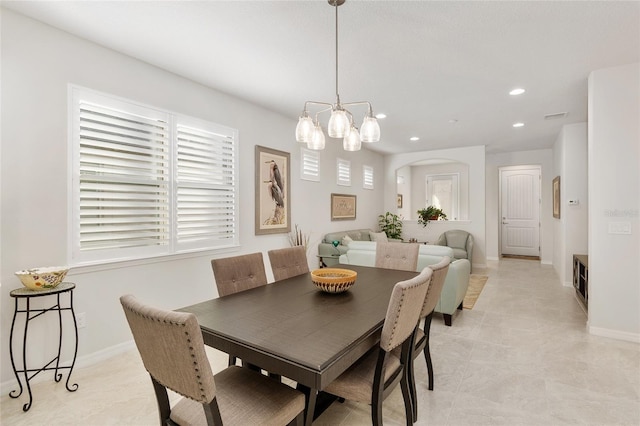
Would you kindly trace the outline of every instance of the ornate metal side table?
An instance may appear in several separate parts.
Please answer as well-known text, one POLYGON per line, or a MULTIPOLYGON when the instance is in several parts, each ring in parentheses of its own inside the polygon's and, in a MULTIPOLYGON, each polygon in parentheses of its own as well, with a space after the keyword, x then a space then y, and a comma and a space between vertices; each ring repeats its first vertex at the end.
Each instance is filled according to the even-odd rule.
POLYGON ((40 372, 48 370, 55 370, 54 378, 57 383, 62 379, 62 375, 58 370, 69 369, 65 386, 68 391, 73 392, 78 389, 78 384, 69 385, 70 377, 76 360, 78 345, 78 329, 73 307, 73 291, 75 287, 75 283, 63 282, 53 289, 35 290, 24 288, 15 289, 10 292, 10 296, 15 299, 15 309, 12 322, 9 342, 11 363, 19 386, 19 390, 14 390, 9 393, 10 398, 18 398, 23 392, 23 386, 19 373, 23 373, 29 397, 29 402, 23 405, 23 411, 28 411, 31 407, 33 399, 30 382, 40 372), (48 312, 58 312, 59 342, 57 354, 54 358, 41 368, 27 368, 27 338, 30 321, 48 312), (63 326, 62 311, 71 311, 75 333, 75 348, 72 363, 67 366, 60 366, 60 359, 63 337, 63 326), (22 344, 22 369, 17 369, 14 357, 13 342, 14 327, 18 313, 25 314, 24 332, 22 344), (48 308, 39 308, 35 309, 31 307, 31 298, 56 296, 56 303, 48 308), (61 307, 61 296, 64 292, 69 294, 68 307, 61 307), (24 302, 20 308, 20 301, 24 302))

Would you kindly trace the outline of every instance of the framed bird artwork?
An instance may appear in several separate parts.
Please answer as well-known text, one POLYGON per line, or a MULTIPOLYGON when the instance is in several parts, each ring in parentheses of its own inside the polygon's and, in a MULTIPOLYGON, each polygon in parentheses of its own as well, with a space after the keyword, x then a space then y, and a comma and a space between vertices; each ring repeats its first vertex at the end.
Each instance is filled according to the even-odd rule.
POLYGON ((255 170, 256 176, 255 201, 255 235, 281 233, 289 233, 291 229, 290 214, 290 153, 256 145, 255 150, 255 170))

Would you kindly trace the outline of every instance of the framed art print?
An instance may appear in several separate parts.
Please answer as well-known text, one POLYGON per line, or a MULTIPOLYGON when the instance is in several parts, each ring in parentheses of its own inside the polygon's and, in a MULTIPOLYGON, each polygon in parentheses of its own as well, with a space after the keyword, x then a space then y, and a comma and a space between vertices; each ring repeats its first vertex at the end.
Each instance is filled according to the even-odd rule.
POLYGON ((276 150, 260 146, 255 146, 255 234, 258 235, 290 232, 291 228, 290 215, 290 153, 276 150))
POLYGON ((356 195, 341 194, 337 194, 331 193, 331 220, 352 220, 356 219, 356 195))
POLYGON ((553 217, 560 219, 560 212, 561 208, 560 207, 561 203, 560 198, 560 176, 558 176, 553 179, 553 185, 552 189, 553 193, 553 217))

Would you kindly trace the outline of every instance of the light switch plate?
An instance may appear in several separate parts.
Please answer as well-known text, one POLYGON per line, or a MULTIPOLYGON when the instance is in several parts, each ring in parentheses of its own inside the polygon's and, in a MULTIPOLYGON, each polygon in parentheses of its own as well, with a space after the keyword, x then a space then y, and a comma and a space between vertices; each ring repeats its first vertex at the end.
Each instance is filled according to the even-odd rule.
POLYGON ((609 222, 608 227, 608 233, 610 234, 614 234, 631 235, 631 223, 629 222, 609 222))

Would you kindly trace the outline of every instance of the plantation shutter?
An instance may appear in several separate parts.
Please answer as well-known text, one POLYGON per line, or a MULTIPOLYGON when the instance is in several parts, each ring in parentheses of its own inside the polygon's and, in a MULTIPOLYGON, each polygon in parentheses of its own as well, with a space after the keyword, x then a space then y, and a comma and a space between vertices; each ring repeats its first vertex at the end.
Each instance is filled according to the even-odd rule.
POLYGON ((337 184, 343 186, 351 186, 351 174, 350 161, 338 158, 337 161, 337 184))
POLYGON ((77 266, 143 259, 174 254, 234 247, 239 246, 237 163, 238 130, 71 85, 69 95, 70 108, 69 125, 70 157, 69 266, 77 266))
POLYGON ((363 188, 366 189, 374 189, 374 171, 373 167, 365 165, 363 165, 363 188))
POLYGON ((177 188, 176 205, 176 236, 179 250, 230 245, 233 241, 236 233, 235 188, 235 134, 231 131, 211 131, 177 124, 177 153, 176 184, 177 188))
POLYGON ((154 117, 134 114, 85 102, 79 102, 79 251, 134 249, 143 246, 156 248, 161 252, 170 244, 170 201, 169 197, 170 185, 169 127, 167 118, 160 114, 154 117))
POLYGON ((301 148, 301 179, 312 181, 320 181, 320 159, 319 152, 311 150, 305 148, 301 148))

